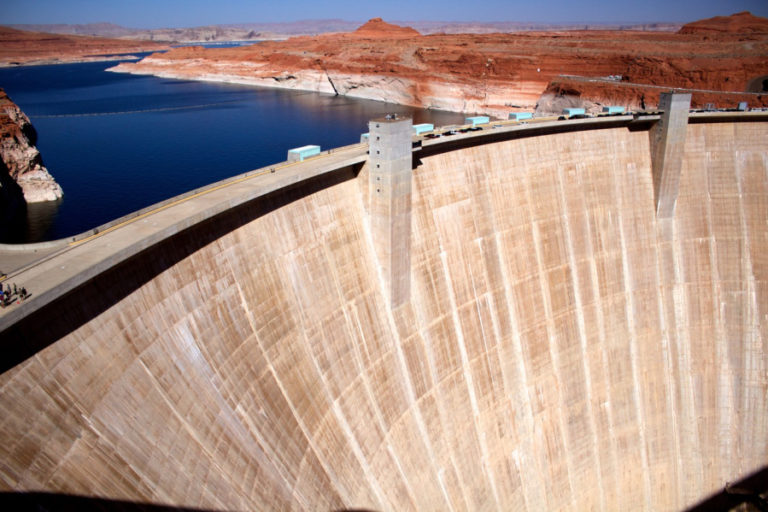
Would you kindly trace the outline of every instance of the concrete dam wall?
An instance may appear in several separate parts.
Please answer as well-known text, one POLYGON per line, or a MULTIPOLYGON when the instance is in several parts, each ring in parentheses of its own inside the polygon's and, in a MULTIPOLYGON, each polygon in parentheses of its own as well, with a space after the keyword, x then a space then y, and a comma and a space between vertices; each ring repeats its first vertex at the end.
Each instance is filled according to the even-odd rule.
POLYGON ((216 510, 681 510, 768 463, 768 122, 712 122, 687 125, 677 199, 672 217, 657 216, 648 127, 613 126, 420 150, 413 157, 409 296, 402 304, 390 307, 369 224, 369 163, 349 165, 323 177, 298 183, 232 209, 150 245, 123 262, 100 272, 1 333, 5 362, 0 384, 0 490, 46 492, 216 510), (11 344, 28 348, 10 360, 11 344))

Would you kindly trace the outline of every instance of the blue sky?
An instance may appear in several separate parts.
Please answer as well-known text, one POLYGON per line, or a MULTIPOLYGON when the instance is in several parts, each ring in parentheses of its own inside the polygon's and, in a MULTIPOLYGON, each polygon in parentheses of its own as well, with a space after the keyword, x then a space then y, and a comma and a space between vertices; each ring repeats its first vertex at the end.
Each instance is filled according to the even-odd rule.
POLYGON ((109 22, 134 28, 185 27, 213 24, 293 21, 311 19, 338 19, 361 21, 380 16, 387 20, 569 22, 623 22, 664 21, 685 22, 747 10, 756 15, 768 17, 768 0, 647 0, 643 1, 613 0, 545 0, 541 2, 534 0, 382 0, 376 1, 354 0, 113 0, 2 0, 0 24, 33 23, 74 23, 109 22))

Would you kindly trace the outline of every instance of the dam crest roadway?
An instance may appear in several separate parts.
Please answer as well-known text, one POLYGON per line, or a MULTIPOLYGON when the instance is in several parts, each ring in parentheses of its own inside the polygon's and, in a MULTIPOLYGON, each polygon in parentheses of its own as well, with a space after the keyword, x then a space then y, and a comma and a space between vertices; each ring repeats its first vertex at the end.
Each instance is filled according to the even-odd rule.
POLYGON ((768 112, 687 114, 687 124, 672 120, 667 126, 684 132, 676 145, 659 144, 664 113, 494 124, 448 137, 411 139, 410 184, 395 179, 389 202, 374 203, 368 143, 346 146, 304 161, 256 170, 169 200, 68 240, 0 251, 7 278, 32 292, 29 301, 0 310, 0 341, 3 350, 0 488, 7 492, 39 491, 204 509, 547 510, 682 510, 768 465, 768 112), (407 284, 385 270, 402 268, 402 230, 377 230, 374 216, 409 215, 407 284))

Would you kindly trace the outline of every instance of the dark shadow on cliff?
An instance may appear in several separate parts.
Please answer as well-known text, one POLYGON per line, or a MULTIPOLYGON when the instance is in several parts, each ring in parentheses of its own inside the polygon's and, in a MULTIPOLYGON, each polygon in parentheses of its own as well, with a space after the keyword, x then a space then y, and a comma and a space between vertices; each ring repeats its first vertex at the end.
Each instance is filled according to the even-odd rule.
POLYGON ((762 75, 753 78, 749 80, 746 87, 746 91, 756 93, 768 92, 768 75, 762 75))
POLYGON ((22 189, 10 175, 7 167, 4 162, 0 159, 0 243, 12 243, 23 239, 26 229, 27 205, 23 195, 22 189))
POLYGON ((178 233, 97 275, 87 282, 8 327, 0 336, 0 373, 7 371, 56 341, 67 335, 103 312, 178 262, 221 237, 258 218, 300 199, 353 178, 358 174, 363 165, 359 164, 331 172, 274 192, 228 210, 178 233))
POLYGON ((737 482, 730 483, 720 492, 690 508, 685 512, 714 512, 727 511, 742 506, 738 510, 768 512, 768 501, 766 497, 768 493, 768 465, 758 471, 737 482))
POLYGON ((209 512, 204 509, 178 507, 92 497, 42 492, 0 492, 0 508, 7 511, 30 512, 102 512, 209 512))
POLYGON ((13 244, 34 243, 45 239, 47 234, 58 214, 63 198, 52 201, 45 201, 29 203, 25 202, 22 191, 15 181, 11 180, 8 189, 4 181, 0 193, 0 243, 13 244), (10 192, 12 198, 3 197, 6 190, 10 192), (18 189, 18 194, 14 189, 18 189))

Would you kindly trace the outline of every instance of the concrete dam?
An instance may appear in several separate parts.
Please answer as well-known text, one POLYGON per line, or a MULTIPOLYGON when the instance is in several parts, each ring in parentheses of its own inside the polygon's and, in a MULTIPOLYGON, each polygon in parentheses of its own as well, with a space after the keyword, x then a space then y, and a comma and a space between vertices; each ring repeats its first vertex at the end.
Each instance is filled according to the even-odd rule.
POLYGON ((523 510, 684 510, 768 465, 768 114, 691 114, 675 119, 673 107, 658 116, 623 116, 507 126, 406 143, 405 155, 397 123, 371 124, 371 141, 294 164, 250 173, 167 202, 51 250, 8 276, 32 291, 31 299, 0 312, 0 489, 4 496, 37 493, 208 510, 523 510))

